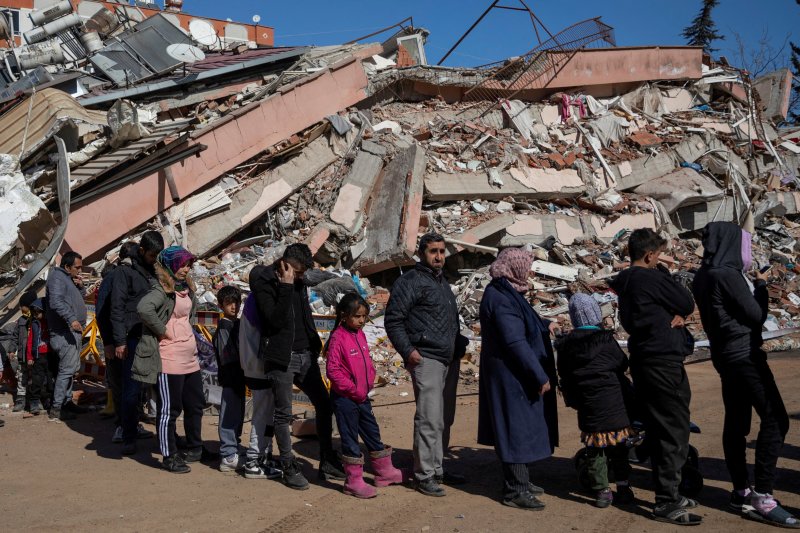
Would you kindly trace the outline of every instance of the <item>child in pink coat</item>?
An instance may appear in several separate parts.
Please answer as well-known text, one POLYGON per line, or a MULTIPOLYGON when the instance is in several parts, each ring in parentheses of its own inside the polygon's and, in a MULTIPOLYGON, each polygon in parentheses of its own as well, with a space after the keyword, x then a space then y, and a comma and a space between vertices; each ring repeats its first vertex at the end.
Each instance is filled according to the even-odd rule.
POLYGON ((359 434, 369 452, 375 474, 375 484, 379 487, 402 483, 404 474, 393 466, 391 457, 392 449, 382 443, 379 428, 368 395, 373 386, 376 372, 371 359, 368 345, 362 329, 368 317, 369 306, 358 294, 346 294, 337 305, 336 325, 329 338, 327 348, 327 376, 331 383, 331 397, 341 439, 343 465, 347 477, 344 487, 344 493, 360 498, 371 498, 376 496, 376 490, 364 482, 363 475, 364 460, 358 441, 359 434))

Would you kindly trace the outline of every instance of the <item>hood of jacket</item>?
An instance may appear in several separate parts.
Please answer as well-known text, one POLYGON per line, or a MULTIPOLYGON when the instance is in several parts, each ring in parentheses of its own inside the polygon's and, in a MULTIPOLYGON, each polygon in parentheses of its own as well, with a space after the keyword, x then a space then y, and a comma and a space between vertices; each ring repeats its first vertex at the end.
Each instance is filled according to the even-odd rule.
POLYGON ((702 243, 704 248, 703 265, 712 268, 728 267, 741 272, 744 267, 742 256, 742 231, 739 226, 731 222, 711 222, 703 229, 702 243))

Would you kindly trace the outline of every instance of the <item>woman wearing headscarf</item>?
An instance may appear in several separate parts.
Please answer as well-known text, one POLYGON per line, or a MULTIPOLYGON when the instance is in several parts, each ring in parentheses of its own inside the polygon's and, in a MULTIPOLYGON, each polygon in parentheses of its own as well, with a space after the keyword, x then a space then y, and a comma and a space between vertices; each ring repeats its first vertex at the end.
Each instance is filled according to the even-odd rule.
POLYGON ((491 282, 485 290, 480 309, 482 344, 480 368, 479 416, 478 439, 479 444, 493 445, 503 465, 504 485, 503 505, 530 510, 540 510, 545 506, 536 496, 542 494, 542 489, 530 483, 528 464, 551 456, 558 440, 558 433, 555 388, 555 363, 550 337, 555 324, 541 318, 533 309, 523 295, 529 290, 528 277, 533 259, 532 253, 516 248, 502 250, 490 268, 491 282))
POLYGON ((199 461, 202 455, 201 422, 205 403, 201 373, 197 357, 197 347, 192 324, 196 306, 194 286, 189 276, 189 271, 196 257, 180 246, 171 246, 160 252, 155 266, 157 278, 149 292, 141 299, 137 309, 143 325, 142 339, 137 348, 132 372, 140 381, 157 383, 157 431, 163 460, 162 467, 173 473, 185 473, 191 471, 187 463, 199 461), (187 451, 182 455, 178 453, 175 438, 176 419, 183 412, 187 451))
POLYGON ((733 486, 728 507, 743 513, 746 517, 781 527, 800 529, 800 521, 774 499, 773 492, 777 461, 789 426, 789 417, 762 347, 762 327, 768 315, 767 273, 755 271, 752 281, 746 276, 752 265, 751 234, 730 222, 712 222, 705 227, 702 240, 704 251, 703 263, 693 279, 693 291, 710 345, 711 359, 721 379, 723 404, 725 409, 723 436, 723 451, 733 486), (756 442, 754 478, 751 486, 746 459, 747 436, 750 432, 753 409, 761 420, 756 442))

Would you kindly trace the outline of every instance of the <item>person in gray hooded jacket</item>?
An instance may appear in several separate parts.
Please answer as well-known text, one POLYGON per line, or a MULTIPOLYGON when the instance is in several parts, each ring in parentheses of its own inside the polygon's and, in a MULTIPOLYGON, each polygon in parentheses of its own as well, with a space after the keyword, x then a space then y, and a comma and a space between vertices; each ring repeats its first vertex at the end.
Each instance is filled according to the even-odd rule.
POLYGON ((87 309, 84 301, 82 283, 80 276, 82 265, 82 256, 71 250, 63 255, 59 267, 55 267, 50 270, 46 285, 47 311, 47 320, 50 333, 50 346, 58 360, 58 371, 55 381, 52 405, 48 414, 51 420, 61 420, 74 419, 76 413, 81 413, 86 411, 72 403, 72 389, 74 374, 79 370, 83 328, 87 319, 87 309))

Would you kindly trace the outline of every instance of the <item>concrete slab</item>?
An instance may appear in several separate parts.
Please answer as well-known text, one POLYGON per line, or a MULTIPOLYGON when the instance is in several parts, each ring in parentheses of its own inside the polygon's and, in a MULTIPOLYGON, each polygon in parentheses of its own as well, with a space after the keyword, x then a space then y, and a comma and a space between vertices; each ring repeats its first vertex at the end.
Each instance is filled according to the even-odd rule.
POLYGON ((383 160, 379 157, 365 151, 360 151, 357 156, 350 170, 344 180, 338 194, 337 199, 330 213, 330 220, 342 226, 349 232, 353 232, 360 224, 364 208, 383 166, 383 160))
POLYGON ((487 173, 455 173, 433 172, 425 176, 426 199, 433 201, 454 201, 479 199, 488 200, 500 200, 510 195, 521 198, 546 199, 580 196, 585 190, 585 186, 575 170, 569 169, 558 171, 554 169, 539 169, 528 168, 524 170, 512 169, 513 173, 508 171, 500 173, 504 186, 498 187, 490 185, 487 173))
POLYGON ((374 191, 369 209, 366 227, 366 246, 352 267, 363 275, 370 275, 393 267, 413 264, 423 197, 423 179, 426 162, 424 149, 415 143, 406 148, 401 146, 394 158, 388 162, 374 191))
POLYGON ((652 180, 636 188, 635 193, 651 197, 661 202, 669 214, 683 206, 706 202, 720 198, 725 194, 712 179, 690 168, 681 168, 663 176, 652 180))

